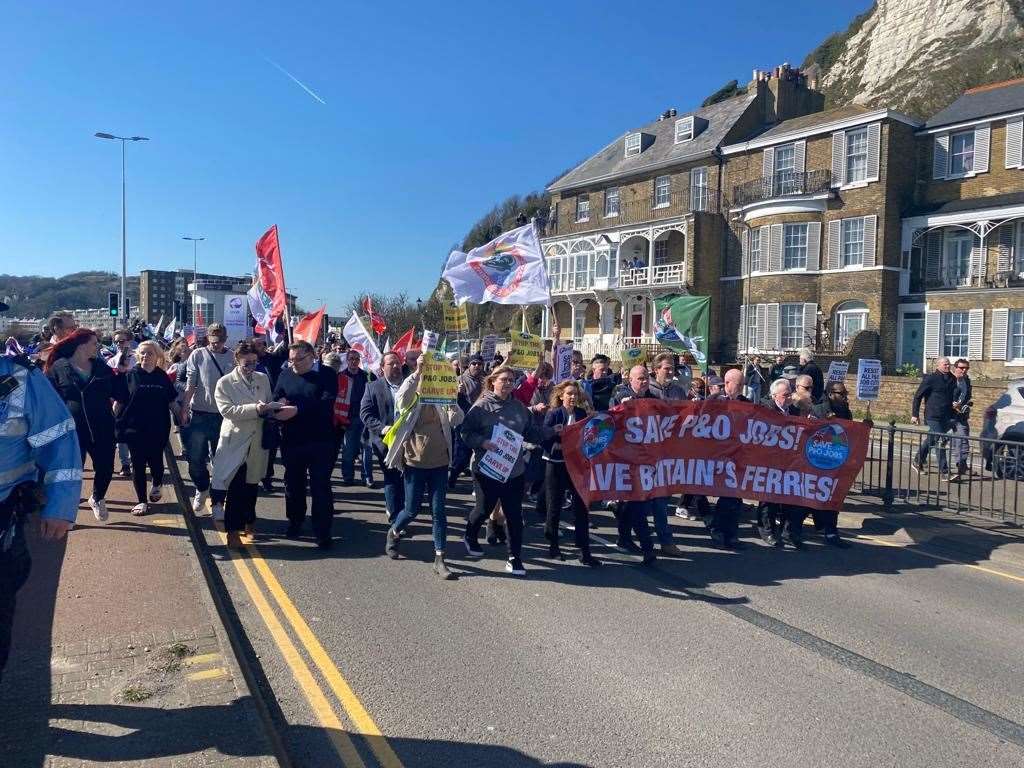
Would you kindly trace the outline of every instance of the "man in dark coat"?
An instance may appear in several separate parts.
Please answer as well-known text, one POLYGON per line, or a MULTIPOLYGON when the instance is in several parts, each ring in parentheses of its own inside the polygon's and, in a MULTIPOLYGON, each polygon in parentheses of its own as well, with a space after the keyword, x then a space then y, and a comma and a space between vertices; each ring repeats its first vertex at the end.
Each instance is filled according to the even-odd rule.
POLYGON ((936 371, 924 376, 913 398, 911 424, 919 424, 920 402, 925 401, 924 419, 928 427, 928 432, 910 466, 919 473, 924 472, 924 464, 933 446, 937 446, 939 471, 943 479, 948 479, 948 469, 945 435, 952 429, 953 403, 957 395, 957 382, 950 370, 950 360, 946 357, 941 357, 936 360, 936 371))
POLYGON ((814 360, 814 354, 808 349, 804 349, 800 351, 799 358, 800 366, 797 372, 802 375, 809 375, 813 381, 812 394, 812 400, 816 403, 821 401, 824 393, 824 377, 820 368, 814 360))
POLYGON ((393 523, 404 507, 404 483, 402 473, 396 469, 388 468, 385 463, 387 448, 383 441, 383 436, 396 419, 395 406, 396 394, 403 381, 401 357, 394 353, 387 353, 383 358, 381 365, 382 376, 367 385, 360 406, 359 412, 362 422, 368 433, 372 449, 376 457, 384 479, 384 490, 386 510, 389 522, 393 523))

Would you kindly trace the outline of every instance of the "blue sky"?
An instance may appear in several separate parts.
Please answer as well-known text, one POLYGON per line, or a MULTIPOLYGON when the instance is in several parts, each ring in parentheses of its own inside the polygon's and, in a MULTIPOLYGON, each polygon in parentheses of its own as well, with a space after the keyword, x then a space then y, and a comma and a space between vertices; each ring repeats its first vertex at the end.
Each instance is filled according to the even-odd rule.
POLYGON ((128 146, 128 269, 191 267, 191 247, 180 235, 201 234, 200 270, 243 273, 252 270, 255 240, 273 222, 280 227, 288 286, 307 307, 321 299, 334 309, 361 291, 429 293, 448 250, 484 212, 508 195, 537 189, 627 129, 651 120, 666 108, 690 109, 732 77, 745 83, 753 69, 798 62, 821 40, 870 5, 870 0, 791 0, 787 3, 709 2, 381 3, 318 3, 299 8, 251 3, 17 3, 0 1, 0 227, 4 233, 0 273, 60 275, 85 269, 120 270, 120 151, 117 143, 93 138, 95 131, 152 137, 150 142, 128 146), (327 103, 318 102, 266 59, 279 63, 327 103))

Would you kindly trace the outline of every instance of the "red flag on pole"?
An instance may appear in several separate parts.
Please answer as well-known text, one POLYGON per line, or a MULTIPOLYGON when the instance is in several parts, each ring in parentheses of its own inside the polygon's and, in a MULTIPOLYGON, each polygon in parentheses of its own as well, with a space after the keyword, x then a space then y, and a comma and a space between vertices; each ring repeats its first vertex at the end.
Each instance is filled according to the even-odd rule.
POLYGON ((283 266, 279 243, 277 225, 272 225, 256 243, 257 265, 257 274, 260 286, 272 302, 269 314, 271 321, 283 315, 286 311, 287 304, 283 266))
POLYGON ((374 333, 379 336, 386 332, 387 326, 382 316, 374 312, 371 298, 368 296, 364 298, 363 307, 369 317, 374 333))
POLYGON ((325 312, 325 306, 322 306, 320 309, 313 313, 308 314, 298 321, 293 331, 293 338, 299 340, 304 340, 311 344, 315 345, 320 336, 323 319, 325 312))
POLYGON ((413 340, 415 329, 411 327, 407 332, 400 337, 389 351, 398 355, 404 364, 406 352, 413 348, 413 340))

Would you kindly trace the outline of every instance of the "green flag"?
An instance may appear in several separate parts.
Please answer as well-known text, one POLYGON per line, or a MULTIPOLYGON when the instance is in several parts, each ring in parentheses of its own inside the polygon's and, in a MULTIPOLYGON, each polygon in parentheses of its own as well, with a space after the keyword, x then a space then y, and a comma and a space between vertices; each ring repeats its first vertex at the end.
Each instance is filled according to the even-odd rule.
POLYGON ((674 351, 691 355, 703 370, 707 371, 708 359, 709 313, 710 297, 672 295, 654 300, 657 315, 655 338, 662 345, 674 351))

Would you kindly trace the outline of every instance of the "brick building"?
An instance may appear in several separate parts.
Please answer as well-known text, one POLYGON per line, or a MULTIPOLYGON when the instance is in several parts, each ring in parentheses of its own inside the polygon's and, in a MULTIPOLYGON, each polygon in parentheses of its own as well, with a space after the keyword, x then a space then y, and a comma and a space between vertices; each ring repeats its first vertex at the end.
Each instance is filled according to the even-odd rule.
POLYGON ((205 273, 194 274, 192 270, 184 269, 171 270, 144 270, 140 272, 139 282, 140 290, 140 306, 139 315, 148 322, 157 323, 162 315, 168 321, 175 316, 175 301, 180 302, 183 323, 192 324, 192 296, 187 287, 195 280, 228 282, 245 285, 245 291, 252 283, 252 276, 229 276, 205 273))
MULTIPOLYGON (((746 138, 779 121, 822 109, 823 96, 809 87, 801 72, 782 66, 770 74, 757 71, 745 93, 684 114, 670 108, 651 123, 625 133, 551 184, 552 207, 544 226, 542 242, 552 286, 553 309, 565 337, 571 336, 580 348, 590 352, 654 340, 654 299, 672 293, 711 296, 711 328, 718 328, 721 303, 717 300, 727 229, 723 215, 723 146, 746 138)), ((552 321, 545 311, 542 331, 548 332, 552 321)))
POLYGON ((974 370, 990 376, 1015 376, 1024 374, 1024 192, 1024 158, 1022 154, 1022 122, 1024 118, 1024 79, 970 89, 944 110, 931 117, 917 134, 916 193, 914 204, 906 209, 902 225, 902 258, 897 323, 897 360, 921 365, 943 355, 970 359, 974 370))

